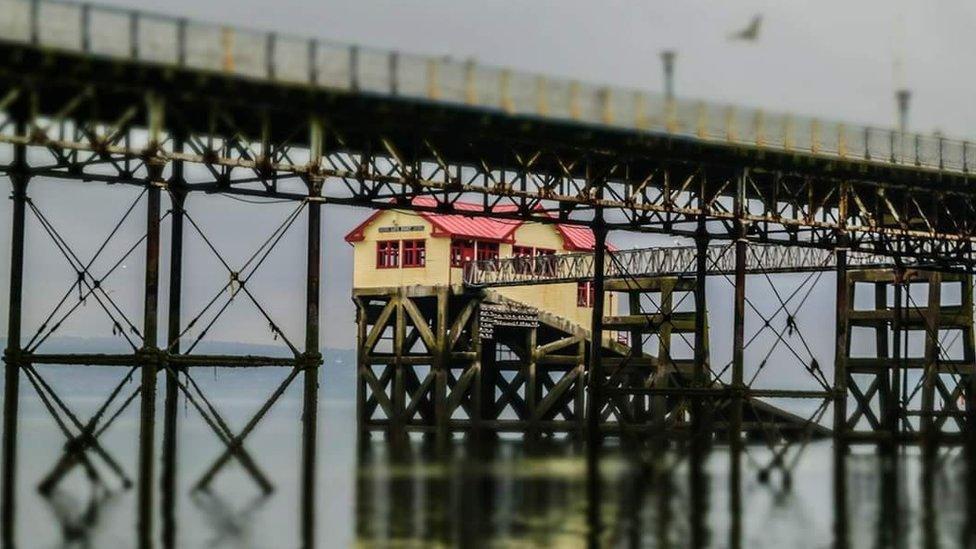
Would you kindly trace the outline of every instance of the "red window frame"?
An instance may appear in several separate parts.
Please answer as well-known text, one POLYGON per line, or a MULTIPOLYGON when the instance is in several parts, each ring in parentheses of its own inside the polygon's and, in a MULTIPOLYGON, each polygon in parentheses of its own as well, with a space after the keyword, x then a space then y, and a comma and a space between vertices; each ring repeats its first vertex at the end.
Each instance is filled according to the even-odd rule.
POLYGON ((382 240, 376 242, 376 269, 386 269, 397 268, 399 265, 400 241, 396 240, 382 240))
POLYGON ((463 267, 466 262, 474 259, 475 255, 475 241, 467 239, 455 239, 451 241, 450 258, 452 267, 463 267))
POLYGON ((476 244, 476 257, 478 261, 491 260, 499 259, 499 244, 495 242, 478 241, 476 244))
POLYGON ((403 268, 420 268, 425 266, 426 257, 425 248, 425 240, 421 239, 415 240, 403 240, 401 243, 402 264, 403 268))
POLYGON ((595 294, 592 282, 588 281, 579 282, 577 286, 577 306, 587 308, 593 307, 593 304, 595 300, 595 294))

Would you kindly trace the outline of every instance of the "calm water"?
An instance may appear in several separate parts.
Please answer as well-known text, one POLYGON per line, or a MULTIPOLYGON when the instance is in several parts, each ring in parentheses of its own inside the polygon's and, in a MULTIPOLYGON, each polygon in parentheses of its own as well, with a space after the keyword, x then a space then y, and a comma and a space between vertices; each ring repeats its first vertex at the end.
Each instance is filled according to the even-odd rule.
MULTIPOLYGON (((790 475, 777 468, 765 474, 774 452, 762 444, 748 445, 741 457, 741 483, 730 484, 731 451, 723 445, 707 451, 626 449, 610 443, 601 462, 600 483, 587 483, 584 453, 572 440, 553 440, 530 444, 514 439, 479 445, 458 441, 439 451, 421 439, 395 448, 375 435, 369 442, 357 442, 352 391, 345 390, 349 375, 327 367, 320 413, 318 533, 320 547, 585 547, 592 528, 587 512, 589 488, 598 488, 602 545, 626 547, 705 547, 814 548, 834 546, 838 536, 851 547, 966 547, 966 517, 975 510, 966 490, 967 464, 960 450, 943 449, 935 461, 923 460, 916 449, 903 450, 896 459, 884 458, 867 449, 855 448, 843 464, 847 471, 840 514, 834 487, 834 453, 830 441, 813 442, 798 456, 792 447, 782 460, 790 475), (734 498, 741 500, 741 513, 732 512, 734 498)), ((277 490, 266 498, 236 464, 218 475, 210 493, 191 492, 190 487, 218 455, 222 447, 194 409, 186 407, 180 413, 178 533, 181 547, 297 548, 300 417, 300 384, 294 385, 245 444, 277 490)), ((52 419, 28 386, 22 397, 19 478, 18 537, 23 548, 134 546, 134 490, 96 490, 78 467, 49 499, 38 495, 36 484, 56 461, 64 441, 52 419)), ((284 373, 220 372, 204 371, 195 374, 201 385, 236 430, 245 424, 284 373)), ((96 408, 119 372, 92 369, 85 384, 51 367, 41 371, 83 418, 96 408)), ((104 447, 133 475, 137 443, 137 414, 134 408, 123 414, 101 438, 104 447)), ((119 482, 106 472, 109 485, 119 482)))

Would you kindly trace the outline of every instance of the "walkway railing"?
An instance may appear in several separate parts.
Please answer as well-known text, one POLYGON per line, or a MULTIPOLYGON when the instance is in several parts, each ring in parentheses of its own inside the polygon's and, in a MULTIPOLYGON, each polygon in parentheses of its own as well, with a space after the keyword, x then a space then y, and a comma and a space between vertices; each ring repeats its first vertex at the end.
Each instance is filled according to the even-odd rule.
MULTIPOLYGON (((588 252, 527 257, 514 257, 492 260, 473 261, 466 264, 463 273, 464 284, 474 286, 506 286, 562 283, 593 279, 593 254, 588 252)), ((696 263, 696 247, 688 246, 647 248, 609 252, 614 257, 605 262, 605 277, 610 278, 653 276, 679 276, 693 274, 696 263)), ((752 273, 804 272, 834 269, 834 253, 829 250, 799 247, 750 245, 750 252, 747 256, 746 271, 752 273)), ((730 274, 735 271, 735 257, 729 245, 707 247, 709 275, 730 274)), ((891 267, 895 264, 891 258, 870 254, 851 252, 848 256, 848 268, 891 267)))
POLYGON ((45 0, 0 0, 0 39, 106 57, 177 66, 238 76, 334 89, 431 100, 526 115, 596 124, 747 146, 967 173, 973 160, 973 144, 937 136, 909 133, 693 100, 666 100, 663 95, 630 89, 602 86, 438 57, 421 56, 267 32, 228 27, 127 10, 45 0))

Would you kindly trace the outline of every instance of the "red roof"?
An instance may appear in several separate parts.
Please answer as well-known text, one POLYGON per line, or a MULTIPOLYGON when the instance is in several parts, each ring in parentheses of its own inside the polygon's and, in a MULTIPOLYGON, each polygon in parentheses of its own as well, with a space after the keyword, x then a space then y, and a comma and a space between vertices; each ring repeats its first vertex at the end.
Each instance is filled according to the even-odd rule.
MULTIPOLYGON (((522 225, 521 221, 509 219, 499 219, 487 217, 474 217, 461 214, 443 214, 423 212, 418 212, 420 216, 435 226, 431 236, 459 237, 490 241, 513 242, 515 230, 522 225)), ((460 202, 455 202, 453 206, 455 210, 477 212, 484 211, 482 205, 460 202)), ((435 199, 428 197, 418 197, 413 200, 413 205, 425 207, 434 207, 438 204, 435 199)), ((514 211, 515 207, 495 207, 493 211, 501 212, 514 211)))
MULTIPOLYGON (((569 225, 557 224, 556 226, 563 239, 565 248, 570 251, 593 251, 595 244, 595 238, 592 230, 588 227, 576 225, 569 225)), ((613 249, 609 245, 608 249, 613 249)))
MULTIPOLYGON (((445 214, 420 211, 416 214, 428 221, 434 228, 431 236, 440 237, 455 237, 513 243, 515 230, 522 225, 524 221, 471 216, 458 213, 445 214)), ((594 235, 589 227, 556 223, 556 227, 563 239, 565 249, 569 251, 592 251, 594 244, 594 235)), ((351 243, 365 239, 364 230, 382 213, 380 209, 345 236, 345 240, 351 243)), ((454 211, 484 212, 483 205, 463 202, 453 202, 454 211)), ((436 199, 428 197, 417 197, 412 201, 415 206, 432 207, 437 205, 436 199)), ((492 209, 496 212, 511 212, 518 208, 514 205, 501 205, 492 209)), ((612 250, 612 246, 607 247, 612 250)))

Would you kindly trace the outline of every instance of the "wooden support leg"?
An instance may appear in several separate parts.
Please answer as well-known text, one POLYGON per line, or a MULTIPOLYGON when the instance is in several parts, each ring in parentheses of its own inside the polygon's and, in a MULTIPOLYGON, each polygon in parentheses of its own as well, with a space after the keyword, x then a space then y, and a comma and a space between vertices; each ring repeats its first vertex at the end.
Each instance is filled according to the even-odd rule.
MULTIPOLYGON (((875 374, 878 380, 878 391, 880 422, 882 431, 887 430, 886 412, 894 405, 890 402, 891 392, 891 373, 888 362, 893 356, 889 339, 890 329, 887 321, 881 321, 875 326, 876 350, 876 356, 880 359, 878 368, 875 374)), ((879 283, 875 282, 875 310, 884 312, 888 309, 887 300, 887 290, 888 284, 884 282, 879 283)), ((871 399, 866 399, 868 405, 871 399)), ((850 310, 850 303, 847 308, 850 310)))
POLYGON ((448 339, 449 309, 449 287, 438 288, 436 296, 436 303, 435 338, 436 348, 430 350, 435 359, 432 368, 435 377, 434 382, 433 400, 437 439, 440 444, 445 443, 449 436, 448 383, 448 376, 450 365, 450 343, 448 339))
POLYGON ((851 292, 847 274, 847 249, 840 248, 836 250, 836 275, 835 344, 834 377, 833 427, 835 438, 835 447, 840 445, 846 434, 847 418, 847 384, 848 380, 847 373, 848 345, 850 332, 848 318, 850 307, 849 300, 851 292))
MULTIPOLYGON (((673 366, 672 355, 673 351, 672 340, 672 330, 673 326, 671 322, 664 322, 658 328, 658 338, 659 344, 657 370, 654 375, 652 387, 656 389, 663 389, 669 387, 670 371, 673 366)), ((653 395, 651 399, 651 406, 652 430, 656 435, 663 435, 665 431, 667 408, 667 395, 653 395)), ((660 303, 659 312, 664 317, 670 317, 673 311, 674 301, 674 289, 677 279, 667 279, 662 284, 660 291, 660 303)))
POLYGON ((903 293, 904 271, 896 267, 895 274, 892 331, 892 366, 890 370, 890 389, 888 397, 888 408, 884 411, 886 428, 893 440, 900 431, 900 420, 902 416, 901 389, 901 379, 903 352, 903 339, 906 335, 903 329, 903 312, 904 302, 903 293))
POLYGON ((540 419, 537 413, 537 407, 539 403, 542 388, 539 381, 539 367, 537 359, 537 329, 529 328, 526 332, 524 369, 526 378, 525 385, 525 402, 526 406, 527 434, 528 439, 534 442, 540 434, 539 423, 540 419))
MULTIPOLYGON (((925 367, 923 371, 921 431, 925 441, 925 449, 926 453, 937 450, 933 446, 937 438, 936 428, 938 424, 933 416, 936 384, 938 376, 938 367, 940 351, 939 337, 941 305, 941 292, 942 278, 940 272, 934 272, 929 275, 928 286, 928 299, 925 318, 925 367)), ((951 403, 947 403, 943 411, 948 412, 951 403)))

